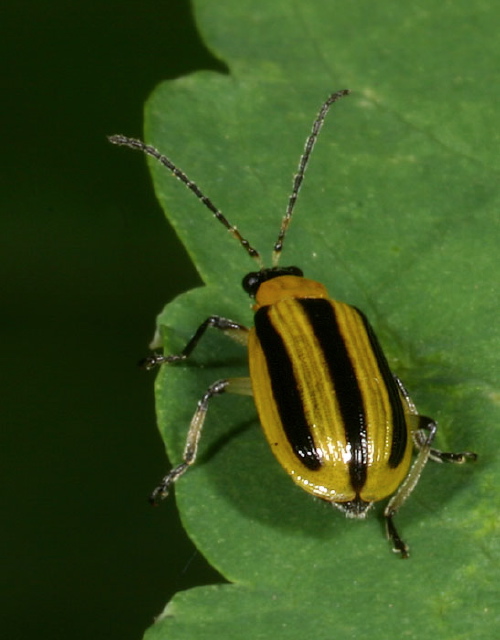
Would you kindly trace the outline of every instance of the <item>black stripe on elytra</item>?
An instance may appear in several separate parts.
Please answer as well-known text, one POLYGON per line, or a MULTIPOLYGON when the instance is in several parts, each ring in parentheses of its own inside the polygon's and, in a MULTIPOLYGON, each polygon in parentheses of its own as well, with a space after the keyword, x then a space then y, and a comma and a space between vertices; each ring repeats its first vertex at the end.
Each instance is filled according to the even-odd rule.
POLYGON ((398 387, 381 346, 366 316, 358 309, 356 309, 362 318, 366 332, 368 337, 387 391, 392 413, 392 418, 393 432, 391 446, 391 450, 388 463, 390 467, 395 468, 399 465, 404 457, 407 444, 407 428, 403 406, 398 387))
POLYGON ((310 324, 323 352, 328 368, 344 425, 346 439, 351 451, 351 458, 348 464, 351 483, 354 489, 359 493, 366 482, 368 461, 367 456, 367 440, 366 419, 362 396, 357 380, 354 368, 348 353, 344 338, 340 332, 332 303, 325 299, 300 299, 298 301, 304 309, 310 324))
POLYGON ((313 438, 306 418, 300 394, 294 374, 291 361, 281 337, 273 325, 269 315, 269 307, 265 306, 256 311, 254 322, 257 336, 264 353, 271 382, 272 391, 286 436, 298 459, 310 470, 318 470, 321 466, 321 461, 317 453, 313 438))

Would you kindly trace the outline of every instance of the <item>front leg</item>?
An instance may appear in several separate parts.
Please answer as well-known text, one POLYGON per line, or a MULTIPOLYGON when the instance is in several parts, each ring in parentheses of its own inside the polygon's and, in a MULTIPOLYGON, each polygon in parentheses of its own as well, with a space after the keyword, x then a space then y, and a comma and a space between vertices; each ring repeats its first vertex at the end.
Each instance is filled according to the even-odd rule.
POLYGON ((249 329, 243 325, 229 319, 219 316, 214 315, 209 317, 200 325, 195 333, 180 353, 168 355, 156 354, 147 357, 140 361, 139 365, 145 369, 150 370, 162 364, 171 363, 186 360, 191 354, 208 328, 212 327, 222 331, 227 335, 241 344, 246 345, 248 340, 248 335, 249 329))

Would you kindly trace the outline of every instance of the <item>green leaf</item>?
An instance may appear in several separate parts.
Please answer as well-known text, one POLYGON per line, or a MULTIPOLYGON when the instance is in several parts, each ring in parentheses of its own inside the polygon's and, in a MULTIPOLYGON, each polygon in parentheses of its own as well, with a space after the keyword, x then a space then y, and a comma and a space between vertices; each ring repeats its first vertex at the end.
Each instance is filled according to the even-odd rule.
MULTIPOLYGON (((275 461, 263 438, 250 397, 226 396, 212 401, 196 464, 176 486, 176 498, 186 530, 209 562, 233 584, 197 588, 177 595, 145 636, 150 639, 271 638, 492 638, 499 627, 498 576, 500 552, 498 524, 499 372, 498 242, 500 235, 498 172, 499 126, 493 119, 498 103, 499 5, 491 2, 417 3, 252 0, 197 1, 194 8, 209 47, 229 66, 228 76, 205 72, 159 86, 149 101, 146 114, 146 138, 182 167, 262 254, 267 264, 291 187, 291 179, 320 102, 333 90, 351 88, 354 94, 333 106, 312 158, 281 261, 303 267, 307 276, 327 284, 332 297, 361 307, 371 319, 397 373, 403 378, 421 412, 440 421, 438 446, 451 450, 475 450, 481 455, 476 466, 428 465, 413 496, 397 518, 401 533, 411 546, 412 558, 404 562, 391 555, 377 506, 364 522, 351 521, 297 489, 275 461)), ((242 276, 256 266, 202 205, 160 166, 152 163, 156 191, 169 219, 187 248, 206 286, 185 294, 167 306, 158 321, 167 354, 178 352, 207 315, 218 314, 251 325, 251 306, 240 286, 242 276)), ((188 424, 201 393, 216 379, 246 374, 245 351, 212 331, 185 365, 161 368, 156 384, 159 423, 172 463, 180 462, 188 424)))

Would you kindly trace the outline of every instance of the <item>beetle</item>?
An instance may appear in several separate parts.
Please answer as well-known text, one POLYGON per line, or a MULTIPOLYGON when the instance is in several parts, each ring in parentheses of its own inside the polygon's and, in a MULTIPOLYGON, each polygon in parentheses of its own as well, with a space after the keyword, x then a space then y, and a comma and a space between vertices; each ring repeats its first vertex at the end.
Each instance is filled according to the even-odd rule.
POLYGON ((297 266, 281 267, 279 263, 284 241, 311 154, 330 106, 351 92, 343 89, 331 94, 321 106, 305 144, 286 209, 273 250, 271 267, 265 267, 259 253, 186 174, 155 148, 139 140, 120 135, 109 137, 113 144, 137 149, 156 159, 193 192, 257 263, 258 270, 248 273, 242 280, 243 289, 254 301, 254 326, 250 328, 230 319, 213 314, 203 322, 179 354, 165 355, 155 353, 142 361, 146 369, 188 359, 209 327, 217 329, 247 346, 250 377, 221 379, 211 384, 198 403, 189 428, 182 462, 171 470, 152 493, 150 500, 154 505, 167 496, 171 487, 196 460, 198 446, 210 399, 227 392, 253 396, 263 431, 277 460, 297 485, 309 493, 331 503, 348 517, 362 519, 374 503, 390 497, 384 512, 387 536, 395 552, 403 558, 409 557, 409 547, 400 536, 394 523, 394 517, 414 489, 428 460, 459 463, 478 458, 473 452, 443 452, 432 447, 437 430, 436 421, 419 414, 402 381, 392 371, 367 317, 354 306, 332 299, 323 284, 305 277, 297 266))

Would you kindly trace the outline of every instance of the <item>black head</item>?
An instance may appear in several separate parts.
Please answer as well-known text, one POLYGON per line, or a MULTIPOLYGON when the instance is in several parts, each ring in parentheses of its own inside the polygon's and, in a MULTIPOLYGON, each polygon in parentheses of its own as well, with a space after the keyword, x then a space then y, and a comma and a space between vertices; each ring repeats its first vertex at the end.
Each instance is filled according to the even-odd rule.
POLYGON ((283 276, 294 276, 303 277, 303 272, 300 268, 293 266, 289 267, 278 267, 264 268, 259 271, 249 273, 242 279, 242 288, 252 297, 254 298, 261 284, 271 279, 283 276))

